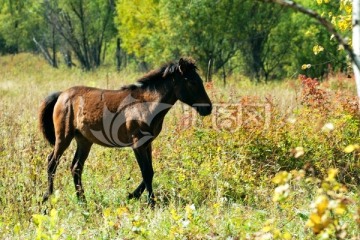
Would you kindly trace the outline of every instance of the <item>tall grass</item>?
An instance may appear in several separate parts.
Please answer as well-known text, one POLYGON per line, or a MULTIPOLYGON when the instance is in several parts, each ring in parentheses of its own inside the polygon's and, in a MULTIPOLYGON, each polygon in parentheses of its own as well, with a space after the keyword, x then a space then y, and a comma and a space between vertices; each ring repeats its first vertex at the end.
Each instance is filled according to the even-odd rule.
POLYGON ((347 238, 359 237, 355 220, 358 192, 356 187, 359 182, 359 153, 356 149, 350 153, 343 152, 347 145, 360 143, 359 130, 359 117, 356 111, 352 111, 353 101, 352 82, 342 79, 342 85, 336 84, 340 75, 328 80, 316 89, 323 89, 326 103, 310 105, 323 100, 303 98, 312 96, 298 79, 264 85, 252 83, 235 76, 230 79, 227 87, 223 87, 221 81, 207 84, 207 90, 214 103, 223 108, 214 112, 214 116, 203 118, 191 118, 192 112, 177 103, 166 118, 163 132, 154 143, 153 153, 155 174, 154 188, 158 204, 154 211, 146 206, 146 194, 138 201, 126 201, 127 193, 132 191, 142 179, 131 149, 112 149, 94 146, 85 165, 83 181, 88 202, 87 208, 77 204, 74 186, 69 168, 75 148, 74 143, 63 155, 55 180, 56 195, 45 205, 39 203, 46 188, 46 158, 52 149, 42 137, 38 129, 37 118, 39 104, 50 92, 62 90, 75 85, 85 85, 103 88, 117 89, 122 85, 134 82, 141 74, 128 71, 117 72, 110 68, 101 68, 93 72, 84 72, 78 69, 52 69, 39 56, 21 55, 0 57, 0 237, 4 239, 58 239, 227 239, 292 239, 312 238, 313 234, 310 228, 305 227, 311 213, 310 205, 321 185, 315 180, 310 183, 305 178, 292 184, 291 198, 280 204, 273 201, 275 185, 270 181, 276 173, 283 170, 304 169, 307 177, 324 179, 329 168, 339 168, 338 180, 349 188, 345 195, 353 201, 346 214, 341 216, 341 221, 347 223, 347 238), (240 122, 235 118, 241 111, 240 122))

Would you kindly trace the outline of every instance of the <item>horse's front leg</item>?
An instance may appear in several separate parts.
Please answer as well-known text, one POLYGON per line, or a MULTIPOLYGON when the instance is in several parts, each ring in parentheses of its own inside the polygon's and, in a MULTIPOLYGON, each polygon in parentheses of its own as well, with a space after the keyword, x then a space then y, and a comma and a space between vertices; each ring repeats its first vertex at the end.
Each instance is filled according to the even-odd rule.
MULTIPOLYGON (((134 199, 132 198, 138 199, 140 198, 146 187, 145 184, 144 179, 139 185, 133 192, 128 195, 128 199, 134 199)), ((149 159, 151 166, 152 164, 152 148, 150 143, 146 149, 147 158, 149 159)), ((136 153, 135 154, 136 156, 136 153)))
POLYGON ((144 192, 145 188, 145 183, 143 180, 136 189, 131 193, 129 193, 128 198, 129 199, 134 199, 132 198, 139 199, 143 192, 144 192))
POLYGON ((137 188, 133 193, 129 195, 129 197, 138 198, 139 198, 141 194, 144 190, 146 188, 148 192, 148 202, 150 206, 154 207, 155 203, 155 198, 153 192, 152 185, 152 181, 154 173, 152 165, 151 144, 152 143, 150 143, 134 149, 134 152, 142 174, 143 180, 137 188))

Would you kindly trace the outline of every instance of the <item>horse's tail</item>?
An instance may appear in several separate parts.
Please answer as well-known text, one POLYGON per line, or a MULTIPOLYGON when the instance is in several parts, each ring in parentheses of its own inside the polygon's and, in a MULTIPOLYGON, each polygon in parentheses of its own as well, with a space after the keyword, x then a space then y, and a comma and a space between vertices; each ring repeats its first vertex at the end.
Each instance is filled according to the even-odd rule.
POLYGON ((61 92, 56 92, 51 94, 47 97, 45 99, 42 103, 40 107, 39 116, 39 123, 40 129, 43 134, 45 138, 51 145, 55 145, 55 132, 53 120, 53 113, 54 107, 56 103, 61 92))

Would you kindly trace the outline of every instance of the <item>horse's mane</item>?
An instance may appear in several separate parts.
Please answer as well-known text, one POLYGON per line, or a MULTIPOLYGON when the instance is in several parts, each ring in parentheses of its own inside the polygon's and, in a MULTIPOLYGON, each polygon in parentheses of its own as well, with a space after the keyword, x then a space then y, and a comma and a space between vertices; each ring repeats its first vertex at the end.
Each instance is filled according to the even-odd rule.
MULTIPOLYGON (((149 72, 139 79, 138 79, 136 83, 128 85, 121 87, 122 90, 134 90, 140 88, 146 88, 151 87, 163 82, 167 77, 172 75, 177 71, 181 71, 179 67, 179 63, 170 62, 157 69, 149 71, 149 72)), ((190 70, 190 69, 193 70, 197 69, 196 65, 192 59, 183 59, 183 63, 186 64, 186 68, 190 70)))

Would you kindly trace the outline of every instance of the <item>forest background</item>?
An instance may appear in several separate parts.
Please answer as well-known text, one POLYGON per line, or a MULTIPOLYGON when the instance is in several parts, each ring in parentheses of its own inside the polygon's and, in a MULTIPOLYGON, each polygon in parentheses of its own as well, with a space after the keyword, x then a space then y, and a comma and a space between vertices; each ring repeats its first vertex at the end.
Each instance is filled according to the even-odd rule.
MULTIPOLYGON (((349 64, 343 51, 339 51, 339 46, 326 30, 314 20, 304 15, 287 9, 278 5, 249 0, 241 1, 226 0, 220 1, 204 0, 198 1, 170 0, 117 0, 97 0, 93 1, 75 0, 50 1, 20 0, 0 1, 0 54, 26 52, 40 52, 52 66, 57 67, 63 63, 70 67, 75 65, 86 70, 95 69, 102 65, 113 64, 119 69, 131 66, 136 70, 145 71, 171 60, 177 59, 181 56, 191 56, 198 61, 199 68, 206 72, 207 80, 211 80, 212 74, 220 74, 223 80, 234 72, 250 77, 253 81, 276 81, 289 77, 296 77, 300 73, 312 77, 323 77, 333 71, 348 72, 349 64)), ((351 36, 351 1, 303 0, 298 3, 321 14, 336 26, 345 38, 351 36)))

